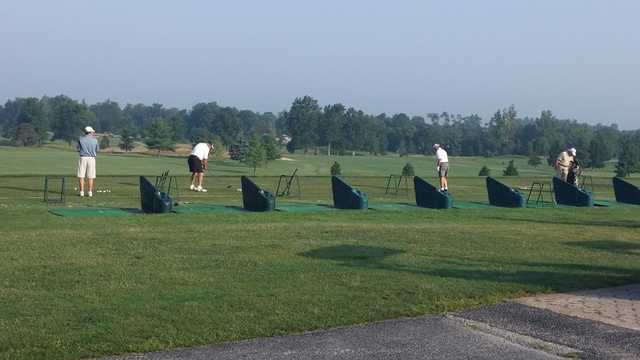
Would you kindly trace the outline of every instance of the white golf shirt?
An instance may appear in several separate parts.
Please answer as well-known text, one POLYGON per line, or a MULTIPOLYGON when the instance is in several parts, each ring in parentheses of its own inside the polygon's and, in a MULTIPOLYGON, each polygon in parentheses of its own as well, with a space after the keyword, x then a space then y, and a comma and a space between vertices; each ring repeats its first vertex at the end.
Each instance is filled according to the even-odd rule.
POLYGON ((436 152, 436 157, 438 161, 438 164, 446 162, 447 164, 448 162, 448 155, 446 151, 442 148, 440 146, 436 152))
POLYGON ((200 160, 204 160, 208 159, 209 151, 209 147, 207 143, 202 142, 195 145, 191 153, 191 155, 197 156, 200 160))

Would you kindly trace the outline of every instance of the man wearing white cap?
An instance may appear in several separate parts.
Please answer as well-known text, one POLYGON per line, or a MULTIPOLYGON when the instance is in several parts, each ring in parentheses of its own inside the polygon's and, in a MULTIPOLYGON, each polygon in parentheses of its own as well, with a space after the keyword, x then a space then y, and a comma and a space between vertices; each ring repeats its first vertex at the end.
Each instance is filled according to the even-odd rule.
POLYGON ((99 147, 98 142, 95 136, 95 130, 90 126, 84 127, 84 136, 79 137, 77 144, 77 149, 80 156, 77 166, 77 176, 79 179, 80 196, 85 197, 85 176, 88 180, 88 190, 87 194, 89 197, 93 196, 94 179, 96 178, 96 158, 99 147))
POLYGON ((446 151, 438 144, 434 144, 433 148, 436 154, 436 169, 438 174, 440 187, 440 192, 448 192, 448 183, 447 179, 449 166, 448 159, 448 155, 446 151))
POLYGON ((557 171, 557 177, 564 181, 567 181, 567 177, 571 166, 575 159, 576 153, 576 149, 572 147, 560 153, 555 163, 555 167, 557 171))

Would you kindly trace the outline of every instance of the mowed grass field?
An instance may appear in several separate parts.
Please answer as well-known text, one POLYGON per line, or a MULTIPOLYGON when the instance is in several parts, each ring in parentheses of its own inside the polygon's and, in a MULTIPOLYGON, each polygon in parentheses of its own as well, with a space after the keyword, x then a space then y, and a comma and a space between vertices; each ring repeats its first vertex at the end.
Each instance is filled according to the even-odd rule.
MULTIPOLYGON (((49 207, 139 207, 138 175, 157 176, 164 168, 179 176, 186 173, 184 157, 104 154, 98 160, 97 190, 111 190, 89 199, 69 195, 66 204, 47 205, 42 202, 43 174, 68 175, 67 190, 73 193, 76 153, 57 148, 33 149, 0 148, 0 359, 80 359, 127 352, 141 352, 284 334, 428 313, 440 313, 502 301, 527 294, 620 285, 640 281, 640 208, 479 209, 330 211, 295 213, 225 213, 146 215, 134 214, 122 217, 59 217, 48 212, 49 207)), ((410 160, 418 173, 433 181, 433 157, 338 157, 346 178, 369 194, 370 202, 413 202, 412 185, 397 195, 385 194, 386 175, 398 172, 410 160)), ((259 170, 256 182, 274 191, 280 174, 300 169, 303 196, 277 200, 330 204, 329 167, 335 159, 324 156, 287 155, 291 160, 278 160, 259 170)), ((203 194, 184 191, 179 198, 182 202, 240 205, 239 176, 253 171, 234 162, 218 160, 213 162, 206 181, 210 192, 203 194)), ((452 158, 451 191, 459 201, 487 201, 483 178, 475 176, 482 165, 487 165, 498 176, 510 158, 452 158)), ((549 182, 551 167, 528 168, 525 158, 514 158, 522 176, 500 179, 524 191, 534 179, 549 182)), ((612 199, 611 167, 593 174, 597 199, 612 199)), ((184 190, 187 178, 178 178, 184 190)))

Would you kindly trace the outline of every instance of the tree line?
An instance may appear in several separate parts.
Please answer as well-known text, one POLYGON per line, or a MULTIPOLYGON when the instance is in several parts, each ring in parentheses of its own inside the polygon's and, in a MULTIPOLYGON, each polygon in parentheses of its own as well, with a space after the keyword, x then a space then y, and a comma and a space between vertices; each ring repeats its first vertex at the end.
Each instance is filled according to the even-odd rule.
POLYGON ((339 103, 322 106, 310 96, 296 98, 289 109, 278 113, 266 112, 262 113, 220 105, 215 102, 199 103, 188 109, 167 108, 161 104, 127 104, 123 106, 114 101, 108 100, 90 105, 63 95, 53 97, 29 98, 15 98, 0 106, 0 133, 14 144, 22 146, 37 146, 48 140, 60 139, 69 142, 73 142, 85 125, 92 125, 100 132, 126 135, 135 138, 148 140, 147 145, 152 148, 169 148, 177 142, 193 142, 204 139, 214 139, 227 148, 255 137, 287 135, 289 151, 317 152, 319 148, 329 154, 342 154, 353 151, 375 154, 396 153, 401 154, 429 154, 433 143, 441 143, 451 155, 476 156, 513 155, 542 156, 551 164, 558 153, 568 146, 577 147, 582 165, 589 167, 603 167, 606 160, 618 157, 621 174, 640 171, 640 131, 622 131, 615 125, 591 125, 570 119, 559 119, 549 110, 542 111, 536 118, 520 117, 513 106, 498 110, 487 122, 476 114, 428 113, 424 116, 410 116, 404 113, 373 115, 339 103))

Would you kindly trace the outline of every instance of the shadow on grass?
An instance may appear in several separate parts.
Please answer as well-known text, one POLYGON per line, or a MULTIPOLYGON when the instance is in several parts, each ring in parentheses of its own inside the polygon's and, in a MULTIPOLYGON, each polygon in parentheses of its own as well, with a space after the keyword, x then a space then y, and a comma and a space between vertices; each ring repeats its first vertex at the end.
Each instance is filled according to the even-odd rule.
POLYGON ((436 256, 431 258, 422 265, 405 265, 394 261, 391 256, 405 253, 404 250, 381 247, 344 245, 314 249, 300 254, 310 258, 337 261, 340 266, 399 272, 409 274, 492 283, 509 283, 553 291, 571 291, 583 289, 614 286, 638 282, 640 278, 640 269, 634 269, 585 264, 548 262, 484 260, 449 258, 436 256))
POLYGON ((12 190, 26 192, 32 192, 43 193, 43 189, 24 188, 22 187, 4 186, 0 186, 0 189, 12 190))
POLYGON ((605 251, 617 254, 634 255, 640 255, 640 243, 636 243, 624 241, 612 240, 594 240, 592 241, 587 241, 565 242, 562 244, 570 246, 576 246, 584 248, 591 250, 601 251, 605 251))
POLYGON ((640 228, 640 221, 626 220, 573 220, 561 219, 557 220, 539 219, 532 219, 499 217, 495 217, 486 217, 486 219, 515 222, 521 222, 543 224, 566 225, 589 226, 598 226, 619 227, 632 228, 630 229, 640 228))
POLYGON ((303 256, 318 259, 339 261, 347 265, 351 264, 354 260, 358 262, 356 266, 361 267, 379 263, 387 257, 399 254, 406 252, 399 249, 395 249, 383 247, 352 245, 338 245, 340 246, 323 247, 299 254, 303 256))

